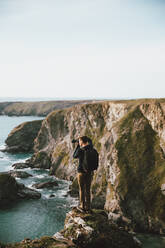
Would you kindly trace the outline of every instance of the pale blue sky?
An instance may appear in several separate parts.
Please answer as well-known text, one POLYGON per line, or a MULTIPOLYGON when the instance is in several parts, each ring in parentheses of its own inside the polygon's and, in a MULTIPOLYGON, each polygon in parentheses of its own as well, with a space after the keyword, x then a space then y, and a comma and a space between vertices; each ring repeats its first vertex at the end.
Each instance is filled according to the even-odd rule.
POLYGON ((0 80, 1 84, 0 97, 10 96, 13 97, 43 97, 66 98, 128 98, 151 97, 165 97, 165 0, 84 0, 0 0, 0 80))

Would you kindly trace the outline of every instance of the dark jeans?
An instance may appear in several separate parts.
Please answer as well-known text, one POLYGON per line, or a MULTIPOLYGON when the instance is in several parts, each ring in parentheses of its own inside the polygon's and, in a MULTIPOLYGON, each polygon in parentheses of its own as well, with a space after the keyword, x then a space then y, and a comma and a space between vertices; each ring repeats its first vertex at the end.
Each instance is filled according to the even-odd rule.
POLYGON ((80 207, 84 209, 89 210, 91 207, 91 198, 90 189, 93 176, 93 175, 92 171, 91 173, 78 173, 77 178, 78 178, 79 192, 80 207))

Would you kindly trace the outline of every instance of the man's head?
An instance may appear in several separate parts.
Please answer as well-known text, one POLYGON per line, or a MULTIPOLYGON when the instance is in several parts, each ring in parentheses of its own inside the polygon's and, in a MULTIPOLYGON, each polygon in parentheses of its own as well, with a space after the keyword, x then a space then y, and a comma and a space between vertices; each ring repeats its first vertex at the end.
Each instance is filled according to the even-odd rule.
POLYGON ((87 136, 83 136, 79 137, 79 145, 82 147, 88 145, 88 140, 89 140, 87 136))

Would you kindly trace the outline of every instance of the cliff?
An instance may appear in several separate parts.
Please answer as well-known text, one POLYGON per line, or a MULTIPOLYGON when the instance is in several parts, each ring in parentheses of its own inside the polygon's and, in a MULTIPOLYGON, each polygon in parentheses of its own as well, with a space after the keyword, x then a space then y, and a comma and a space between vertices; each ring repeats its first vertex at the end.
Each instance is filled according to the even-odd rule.
POLYGON ((5 141, 5 142, 7 146, 3 151, 14 153, 17 152, 33 152, 34 142, 34 141, 37 136, 40 129, 41 128, 42 120, 36 120, 38 121, 33 121, 25 122, 19 125, 12 130, 5 141))
POLYGON ((68 109, 51 112, 42 123, 42 126, 35 141, 34 152, 30 162, 35 167, 49 168, 52 175, 66 179, 73 180, 72 190, 76 190, 77 186, 76 177, 76 173, 77 161, 72 158, 74 147, 70 140, 81 135, 87 135, 92 139, 95 147, 98 151, 100 155, 100 165, 94 176, 92 186, 93 206, 98 207, 104 207, 109 213, 109 219, 117 218, 122 219, 128 227, 138 231, 148 231, 160 233, 165 233, 165 217, 164 213, 165 205, 165 157, 164 153, 165 149, 165 103, 164 99, 155 100, 121 101, 111 102, 106 101, 97 103, 82 105, 78 105, 68 109))
POLYGON ((21 199, 37 199, 41 197, 41 194, 38 192, 34 190, 28 188, 23 185, 25 184, 18 183, 13 176, 11 176, 10 172, 1 172, 0 175, 0 209, 8 207, 15 202, 21 199))
POLYGON ((90 100, 69 100, 67 101, 50 101, 30 102, 0 102, 0 115, 17 116, 46 116, 51 112, 58 109, 62 109, 67 108, 73 106, 77 104, 90 102, 90 100))

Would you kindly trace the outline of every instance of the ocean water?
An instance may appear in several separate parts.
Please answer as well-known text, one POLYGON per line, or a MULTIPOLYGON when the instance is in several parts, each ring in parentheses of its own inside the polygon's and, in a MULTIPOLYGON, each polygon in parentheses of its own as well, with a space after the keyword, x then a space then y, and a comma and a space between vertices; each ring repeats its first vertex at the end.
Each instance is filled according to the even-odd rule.
MULTIPOLYGON (((38 190, 42 195, 41 199, 33 200, 22 200, 18 202, 11 207, 4 210, 0 210, 0 241, 6 243, 14 242, 18 242, 26 238, 34 239, 46 235, 52 235, 63 228, 66 215, 66 211, 67 213, 71 207, 77 205, 77 199, 70 197, 67 193, 69 188, 70 182, 64 180, 60 180, 52 176, 49 176, 48 170, 38 169, 32 169, 28 168, 23 170, 29 173, 33 176, 26 179, 15 179, 18 181, 23 183, 27 186, 32 188, 32 184, 42 182, 49 180, 57 180, 58 186, 51 189, 42 189, 38 190), (50 198, 51 193, 56 196, 54 198, 50 198)), ((5 140, 10 131, 16 126, 25 121, 29 121, 43 118, 31 117, 14 117, 0 116, 0 146, 1 148, 5 146, 5 140)), ((32 155, 30 154, 19 154, 15 155, 7 153, 0 152, 0 172, 6 171, 13 170, 12 165, 17 162, 23 162, 32 155)))

